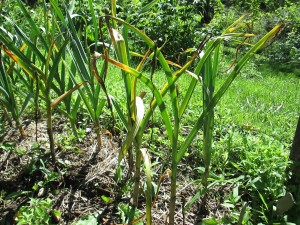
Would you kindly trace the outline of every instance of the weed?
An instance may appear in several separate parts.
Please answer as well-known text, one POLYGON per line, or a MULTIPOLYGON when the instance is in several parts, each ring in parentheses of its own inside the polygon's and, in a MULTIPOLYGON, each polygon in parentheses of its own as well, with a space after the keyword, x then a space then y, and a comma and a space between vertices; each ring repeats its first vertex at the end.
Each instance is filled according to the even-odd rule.
POLYGON ((34 224, 45 225, 49 225, 53 224, 52 221, 52 214, 56 216, 56 217, 60 217, 60 213, 56 210, 52 210, 52 200, 48 199, 44 200, 45 199, 37 199, 31 198, 29 204, 29 206, 22 206, 18 212, 15 219, 17 221, 17 225, 27 225, 34 224))
MULTIPOLYGON (((129 223, 128 222, 129 220, 127 219, 131 216, 132 212, 132 207, 128 204, 120 203, 118 206, 118 210, 117 214, 118 214, 123 224, 129 223)), ((139 212, 140 211, 136 210, 134 212, 134 218, 139 218, 140 216, 139 212)), ((138 220, 137 220, 135 224, 140 225, 144 224, 143 223, 142 221, 138 220)))
POLYGON ((87 216, 72 224, 75 225, 98 225, 97 217, 98 213, 94 213, 92 214, 87 216))

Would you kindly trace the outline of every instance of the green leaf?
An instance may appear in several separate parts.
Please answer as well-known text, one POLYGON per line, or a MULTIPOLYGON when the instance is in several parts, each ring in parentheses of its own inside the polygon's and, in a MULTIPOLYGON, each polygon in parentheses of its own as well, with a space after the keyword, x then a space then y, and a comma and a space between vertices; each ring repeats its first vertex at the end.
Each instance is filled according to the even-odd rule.
POLYGON ((33 99, 33 93, 32 92, 30 93, 26 96, 25 100, 22 105, 21 109, 19 113, 19 115, 22 115, 23 112, 31 99, 32 97, 33 99))
POLYGON ((128 131, 128 123, 127 123, 125 115, 123 113, 119 104, 115 98, 113 96, 109 95, 110 101, 111 99, 112 104, 114 107, 118 116, 120 119, 125 129, 128 131))
POLYGON ((101 198, 105 203, 110 203, 114 201, 113 199, 104 195, 102 195, 101 198))
POLYGON ((220 223, 220 221, 213 217, 214 218, 207 219, 205 220, 200 224, 205 225, 219 225, 220 223))
POLYGON ((141 121, 142 121, 144 115, 145 109, 143 102, 143 100, 139 97, 137 95, 136 100, 136 111, 137 109, 136 116, 136 120, 131 131, 130 129, 128 134, 127 134, 125 142, 123 144, 119 154, 118 161, 121 162, 121 161, 130 147, 131 147, 137 133, 139 129, 141 121))
POLYGON ((54 100, 52 101, 51 106, 51 110, 53 110, 57 104, 58 104, 65 98, 70 95, 75 91, 81 87, 85 82, 80 82, 82 83, 79 83, 76 85, 71 89, 54 100))
MULTIPOLYGON (((68 43, 69 43, 69 38, 65 39, 57 54, 55 54, 55 59, 54 57, 53 63, 50 69, 49 73, 49 77, 48 77, 46 86, 49 87, 51 86, 54 77, 57 76, 58 67, 60 62, 61 62, 61 58, 64 53, 65 53, 65 49, 68 43)), ((55 47, 55 40, 51 46, 55 47)), ((52 48, 50 48, 49 51, 52 51, 52 48)), ((51 55, 50 53, 49 55, 51 55)))
POLYGON ((6 200, 11 199, 17 198, 18 197, 22 195, 26 195, 32 192, 30 191, 20 191, 18 192, 13 192, 9 194, 5 197, 6 200))
POLYGON ((29 59, 25 58, 27 57, 21 57, 25 55, 21 54, 23 53, 18 54, 22 56, 20 57, 12 52, 4 45, 2 45, 2 48, 6 54, 22 68, 32 79, 35 79, 35 77, 34 75, 36 70, 39 74, 41 74, 42 76, 43 72, 33 65, 32 64, 29 59))
POLYGON ((32 29, 32 33, 38 35, 41 41, 44 46, 45 49, 48 49, 48 45, 42 35, 42 33, 40 29, 33 20, 30 15, 30 14, 24 5, 21 0, 17 0, 17 3, 21 9, 25 17, 25 19, 29 24, 30 28, 32 29))
POLYGON ((75 225, 98 225, 97 219, 96 216, 97 218, 97 213, 90 215, 72 224, 75 225))
POLYGON ((147 12, 158 2, 160 1, 157 0, 153 0, 153 1, 149 3, 143 7, 141 9, 139 13, 143 13, 147 12))
POLYGON ((151 225, 151 218, 152 200, 152 183, 151 178, 152 180, 151 162, 149 154, 145 148, 140 149, 144 159, 145 168, 146 180, 147 187, 146 194, 146 217, 147 225, 151 225))

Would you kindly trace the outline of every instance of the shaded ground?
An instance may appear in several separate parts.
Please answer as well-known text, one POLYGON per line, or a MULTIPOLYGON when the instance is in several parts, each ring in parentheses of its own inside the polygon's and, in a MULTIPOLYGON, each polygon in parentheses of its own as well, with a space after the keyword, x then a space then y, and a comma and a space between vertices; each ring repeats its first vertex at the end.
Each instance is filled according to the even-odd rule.
MULTIPOLYGON (((18 208, 29 203, 29 198, 53 199, 53 208, 59 211, 62 215, 58 221, 52 221, 59 224, 70 224, 79 219, 97 212, 97 220, 102 224, 116 224, 121 223, 118 207, 120 202, 130 203, 130 192, 119 186, 115 183, 114 178, 117 162, 118 146, 119 140, 113 140, 107 135, 102 136, 102 148, 100 152, 95 152, 96 138, 92 127, 86 128, 86 136, 78 143, 69 143, 68 126, 64 119, 59 118, 54 120, 56 148, 59 171, 55 173, 51 164, 45 121, 38 121, 37 127, 34 121, 27 120, 26 132, 29 136, 20 141, 18 132, 12 128, 0 139, 2 143, 0 150, 0 224, 13 224, 18 208), (103 201, 103 195, 112 201, 103 201)), ((211 189, 204 207, 203 199, 198 199, 187 214, 182 207, 198 192, 199 187, 186 175, 191 172, 187 166, 179 175, 178 186, 176 220, 178 224, 196 224, 204 218, 214 215, 217 219, 228 212, 220 205, 220 199, 231 191, 230 185, 221 186, 211 189)), ((162 184, 153 211, 153 224, 165 224, 167 220, 170 188, 170 182, 167 177, 162 184)), ((163 165, 158 163, 155 169, 157 175, 153 179, 156 184, 168 163, 163 165)), ((140 204, 140 215, 144 214, 144 197, 141 193, 140 204)))

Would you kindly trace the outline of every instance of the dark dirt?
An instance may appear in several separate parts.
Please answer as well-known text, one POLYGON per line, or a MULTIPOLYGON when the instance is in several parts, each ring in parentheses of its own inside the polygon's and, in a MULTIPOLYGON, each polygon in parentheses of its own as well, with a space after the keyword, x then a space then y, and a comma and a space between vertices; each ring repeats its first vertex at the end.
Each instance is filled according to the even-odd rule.
MULTIPOLYGON (((120 217, 117 213, 119 202, 130 203, 129 195, 124 193, 114 180, 116 166, 120 140, 112 138, 108 135, 102 135, 102 146, 100 152, 95 152, 96 146, 96 137, 91 126, 87 131, 84 139, 77 143, 73 143, 68 146, 64 144, 68 139, 68 126, 65 119, 59 118, 54 120, 57 162, 58 160, 58 169, 57 173, 52 166, 49 151, 49 146, 46 129, 46 122, 42 120, 37 123, 37 132, 35 121, 27 121, 26 131, 27 137, 21 141, 17 130, 10 128, 8 132, 2 137, 0 149, 0 225, 15 224, 15 217, 21 205, 28 205, 30 198, 50 198, 53 202, 53 208, 59 211, 62 215, 59 221, 51 221, 58 224, 69 224, 93 213, 98 212, 98 221, 102 224, 121 224, 120 217), (105 196, 114 200, 110 203, 106 203, 101 196, 105 196), (39 181, 43 182, 34 190, 39 181), (4 148, 2 146, 9 146, 4 148)), ((230 192, 230 187, 221 187, 211 190, 206 200, 200 199, 192 206, 188 213, 183 211, 183 206, 199 191, 199 186, 191 181, 186 174, 191 171, 186 170, 179 174, 177 198, 176 224, 183 224, 188 225, 197 224, 204 218, 211 216, 220 217, 226 213, 220 204, 217 196, 230 192)), ((165 179, 161 186, 152 214, 153 224, 166 224, 167 220, 170 188, 170 179, 165 179)), ((152 179, 156 184, 164 169, 162 165, 156 167, 157 176, 152 179)), ((140 200, 140 215, 145 212, 145 200, 142 193, 140 200)))

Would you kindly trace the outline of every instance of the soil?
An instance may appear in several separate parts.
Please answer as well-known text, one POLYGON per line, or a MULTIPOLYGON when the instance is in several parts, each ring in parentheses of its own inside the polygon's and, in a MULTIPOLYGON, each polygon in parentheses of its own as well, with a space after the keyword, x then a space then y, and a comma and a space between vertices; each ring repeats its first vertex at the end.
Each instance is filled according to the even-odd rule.
MULTIPOLYGON (((99 224, 122 224, 118 207, 121 202, 130 204, 130 191, 124 191, 127 187, 116 183, 114 178, 117 165, 117 159, 121 137, 114 137, 106 134, 102 134, 102 144, 100 152, 96 152, 96 136, 92 126, 87 124, 85 137, 79 142, 68 143, 70 138, 69 132, 70 128, 64 118, 55 118, 54 123, 57 163, 57 171, 52 167, 45 119, 37 122, 28 119, 24 121, 27 136, 23 140, 16 129, 11 128, 1 137, 0 156, 0 224, 16 224, 15 220, 17 213, 21 206, 28 205, 31 198, 51 199, 53 203, 53 209, 58 210, 61 214, 60 218, 53 217, 52 223, 59 224, 71 224, 86 216, 96 213, 99 224), (104 196, 113 200, 106 202, 104 196)), ((176 224, 183 224, 187 225, 198 224, 205 218, 212 217, 220 218, 228 212, 220 205, 220 196, 229 194, 231 186, 221 186, 211 189, 206 199, 199 198, 186 213, 182 208, 199 190, 199 185, 188 176, 191 172, 188 166, 182 165, 181 172, 178 176, 176 220, 176 224)), ((162 183, 152 211, 152 224, 167 224, 170 189, 170 181, 167 177, 162 183)), ((156 185, 160 176, 168 166, 168 162, 156 165, 153 180, 156 185)), ((140 215, 145 214, 145 198, 141 193, 140 202, 140 215)), ((128 171, 126 163, 123 171, 128 171)), ((125 177, 132 178, 131 174, 127 174, 125 177)), ((156 162, 155 155, 151 161, 156 162)))

